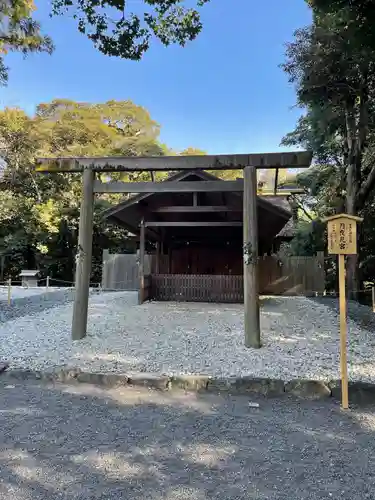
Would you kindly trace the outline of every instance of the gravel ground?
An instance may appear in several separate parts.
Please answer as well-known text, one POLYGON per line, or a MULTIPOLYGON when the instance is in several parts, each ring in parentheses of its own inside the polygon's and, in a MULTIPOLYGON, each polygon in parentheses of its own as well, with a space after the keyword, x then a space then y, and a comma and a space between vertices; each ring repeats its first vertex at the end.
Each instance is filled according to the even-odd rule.
POLYGON ((0 288, 0 323, 2 323, 20 317, 32 315, 63 304, 72 301, 74 297, 74 291, 70 288, 65 288, 51 289, 47 292, 44 287, 38 288, 32 288, 28 289, 12 287, 11 304, 8 306, 7 297, 7 290, 0 288))
MULTIPOLYGON (((328 380, 339 378, 339 354, 338 319, 334 300, 328 299, 324 303, 308 298, 262 298, 261 323, 263 348, 259 350, 245 349, 243 342, 243 306, 235 305, 156 303, 136 304, 137 294, 130 292, 109 292, 91 296, 90 301, 88 335, 83 341, 71 342, 70 335, 72 304, 67 304, 0 324, 1 359, 9 359, 12 367, 41 370, 63 366, 79 368, 93 372, 118 372, 131 374, 135 372, 149 372, 171 374, 198 373, 217 376, 245 376, 279 378, 286 380, 301 378, 328 380)), ((372 328, 349 319, 349 375, 351 380, 375 382, 375 338, 372 328)), ((369 310, 363 306, 355 306, 356 314, 369 310)))
MULTIPOLYGON (((12 287, 11 300, 11 304, 8 306, 7 291, 3 286, 0 290, 0 323, 8 321, 19 317, 28 316, 68 303, 74 300, 74 288, 55 287, 51 288, 47 291, 44 287, 34 288, 12 287)), ((96 289, 90 289, 90 294, 98 293, 96 289)))
MULTIPOLYGON (((11 286, 11 295, 12 299, 16 299, 21 298, 33 296, 42 294, 46 292, 45 286, 35 287, 30 287, 30 288, 19 286, 11 286)), ((8 293, 8 286, 0 286, 0 301, 7 301, 8 293)))
POLYGON ((5 500, 126 500, 215 500, 325 500, 362 500, 374 498, 375 484, 375 406, 343 413, 331 400, 321 403, 284 400, 257 400, 259 408, 250 408, 248 398, 215 396, 126 389, 104 390, 81 384, 69 387, 60 385, 50 386, 28 383, 12 386, 6 378, 0 378, 0 499, 5 500))

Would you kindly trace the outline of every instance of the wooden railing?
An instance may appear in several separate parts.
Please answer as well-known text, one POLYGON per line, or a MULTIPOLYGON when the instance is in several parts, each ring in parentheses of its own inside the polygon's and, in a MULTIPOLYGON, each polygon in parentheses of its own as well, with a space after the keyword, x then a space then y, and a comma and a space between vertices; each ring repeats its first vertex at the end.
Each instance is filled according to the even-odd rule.
POLYGON ((243 302, 243 276, 223 275, 162 275, 152 275, 152 298, 156 300, 167 301, 217 302, 234 303, 239 303, 243 302))

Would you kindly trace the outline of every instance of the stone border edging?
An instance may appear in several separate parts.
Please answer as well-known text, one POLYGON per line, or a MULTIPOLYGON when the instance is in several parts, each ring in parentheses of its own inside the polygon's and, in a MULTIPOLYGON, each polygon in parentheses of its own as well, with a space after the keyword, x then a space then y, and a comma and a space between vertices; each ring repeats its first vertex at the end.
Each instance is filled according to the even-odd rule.
MULTIPOLYGON (((235 377, 218 378, 206 375, 180 375, 176 376, 160 375, 153 373, 140 373, 131 375, 111 373, 92 373, 75 369, 63 368, 50 371, 10 370, 4 373, 1 377, 7 377, 20 380, 39 380, 51 382, 72 383, 87 383, 109 388, 121 386, 140 386, 160 390, 180 390, 198 392, 208 392, 247 395, 258 395, 270 397, 281 396, 286 394, 299 398, 314 400, 332 397, 336 399, 341 399, 340 380, 324 381, 298 379, 287 381, 269 378, 235 377)), ((350 382, 349 387, 350 398, 352 402, 375 402, 375 384, 360 382, 350 382)))

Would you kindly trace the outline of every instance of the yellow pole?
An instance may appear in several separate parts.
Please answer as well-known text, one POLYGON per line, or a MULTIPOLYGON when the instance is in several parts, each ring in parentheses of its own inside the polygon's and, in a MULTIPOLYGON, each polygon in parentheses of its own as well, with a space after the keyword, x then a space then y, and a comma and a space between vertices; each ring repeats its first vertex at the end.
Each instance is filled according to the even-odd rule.
POLYGON ((11 279, 8 279, 8 305, 12 304, 11 303, 11 279))
POLYGON ((348 398, 348 383, 347 360, 347 330, 346 307, 345 277, 345 255, 339 255, 339 294, 340 316, 340 357, 341 375, 342 397, 342 409, 348 409, 349 405, 348 398))
POLYGON ((375 314, 375 287, 373 284, 372 289, 372 303, 373 311, 375 314))

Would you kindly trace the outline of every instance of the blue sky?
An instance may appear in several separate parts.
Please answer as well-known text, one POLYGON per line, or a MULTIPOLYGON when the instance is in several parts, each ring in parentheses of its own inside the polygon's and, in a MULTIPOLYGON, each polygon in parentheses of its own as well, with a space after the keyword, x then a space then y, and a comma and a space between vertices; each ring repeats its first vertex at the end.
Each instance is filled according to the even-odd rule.
POLYGON ((41 21, 44 31, 51 35, 57 48, 53 55, 37 54, 24 59, 21 55, 12 54, 5 60, 10 69, 9 87, 0 89, 0 106, 19 106, 32 113, 36 104, 63 97, 85 102, 103 102, 110 99, 124 100, 129 99, 147 108, 153 117, 161 126, 161 140, 178 151, 190 146, 202 149, 211 154, 277 151, 282 136, 293 128, 300 113, 299 109, 292 109, 295 102, 295 94, 279 66, 284 58, 284 44, 292 39, 294 29, 309 24, 311 15, 304 0, 213 0, 202 9, 204 28, 199 37, 184 48, 175 46, 166 48, 156 42, 141 62, 134 62, 110 58, 99 53, 87 39, 77 31, 74 20, 68 17, 49 18, 45 1, 40 0, 36 18, 41 21))

